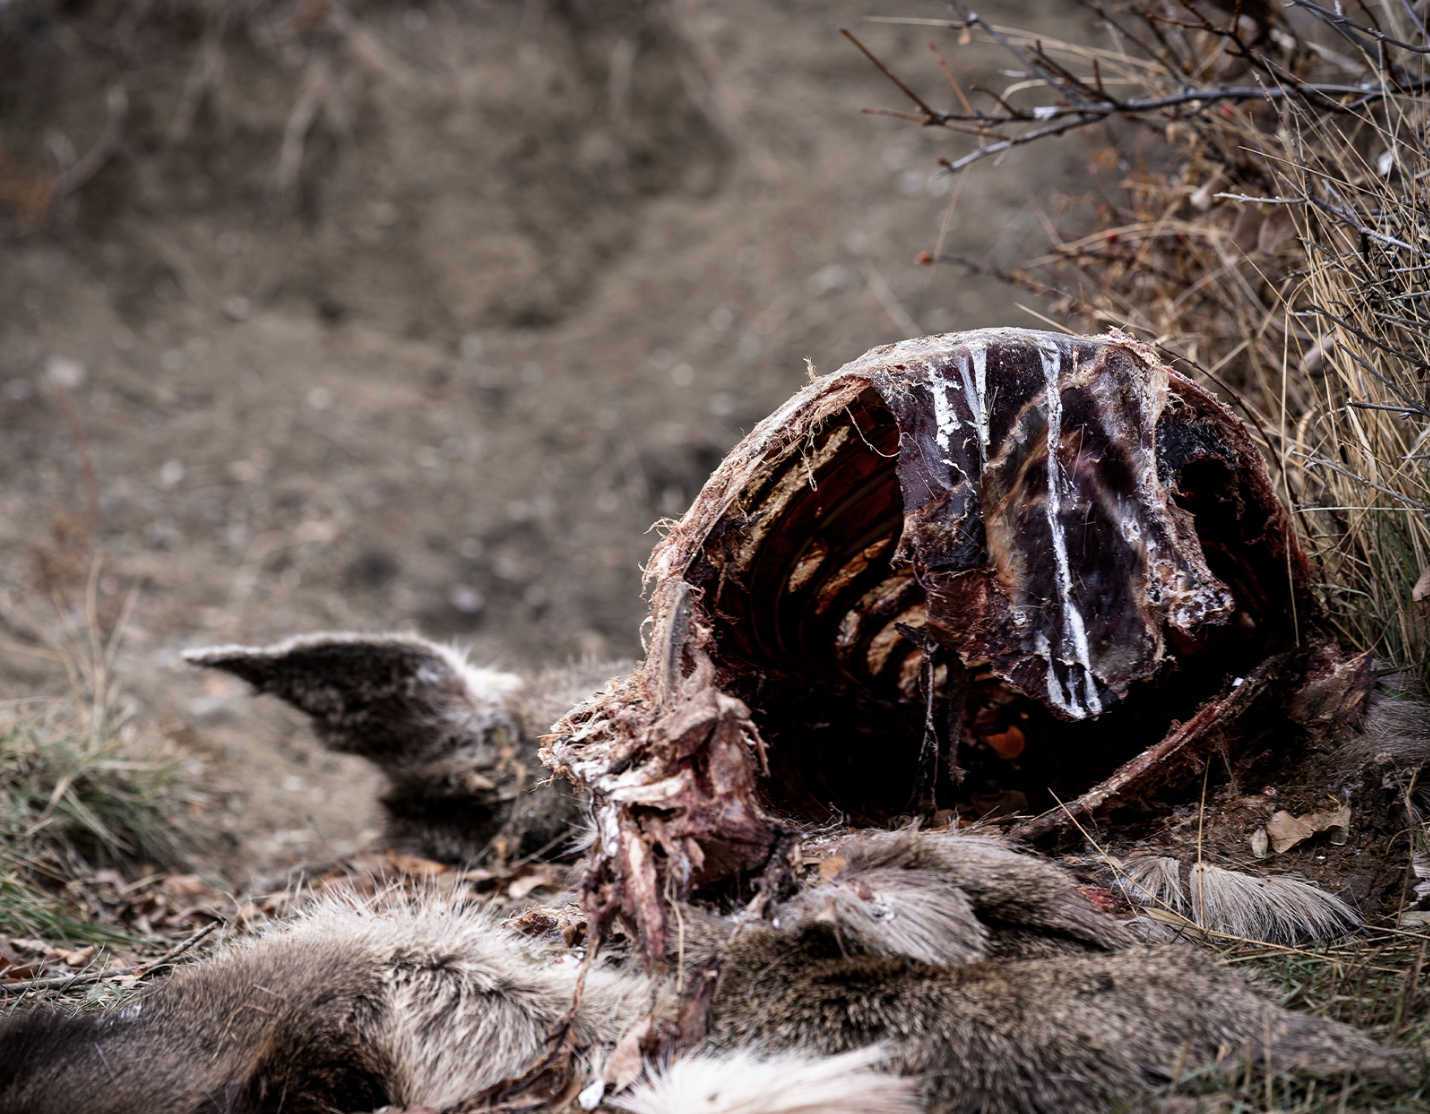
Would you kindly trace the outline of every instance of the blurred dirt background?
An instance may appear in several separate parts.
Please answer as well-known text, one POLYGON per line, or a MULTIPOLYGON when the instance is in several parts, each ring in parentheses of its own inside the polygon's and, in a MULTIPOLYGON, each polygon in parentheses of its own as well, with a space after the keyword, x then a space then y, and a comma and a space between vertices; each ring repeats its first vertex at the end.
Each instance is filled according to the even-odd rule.
MULTIPOLYGON (((345 853, 375 834, 374 777, 360 761, 320 753, 294 717, 179 663, 179 649, 225 642, 262 643, 318 629, 410 629, 470 646, 476 660, 522 668, 578 657, 639 655, 640 573, 658 518, 679 515, 730 445, 807 379, 903 335, 1005 324, 1036 326, 1030 296, 946 266, 918 266, 946 226, 945 251, 1003 264, 1039 250, 1060 200, 1089 179, 1089 143, 1064 139, 975 170, 949 216, 952 180, 934 174, 950 135, 859 110, 903 106, 899 94, 837 30, 846 25, 897 72, 943 83, 927 42, 935 37, 963 84, 1006 85, 993 54, 942 28, 871 21, 868 16, 943 17, 939 4, 872 5, 862 0, 714 0, 212 3, 177 0, 0 1, 0 584, 7 595, 0 700, 63 687, 58 664, 14 649, 83 607, 93 571, 93 618, 113 624, 133 591, 120 662, 136 718, 161 726, 221 803, 200 821, 225 839, 216 864, 234 878, 308 857, 345 853)), ((1076 35, 1074 5, 1001 0, 984 17, 1076 35)))

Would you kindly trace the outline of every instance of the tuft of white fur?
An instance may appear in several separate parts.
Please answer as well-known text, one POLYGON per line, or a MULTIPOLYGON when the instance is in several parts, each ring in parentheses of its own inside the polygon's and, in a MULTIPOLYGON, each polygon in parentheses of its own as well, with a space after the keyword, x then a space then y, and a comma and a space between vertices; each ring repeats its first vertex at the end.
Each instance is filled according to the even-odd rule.
POLYGON ((1145 907, 1168 909, 1182 915, 1187 912, 1185 896, 1181 879, 1181 862, 1174 857, 1160 856, 1147 856, 1124 861, 1119 879, 1125 894, 1132 903, 1145 907))
POLYGON ((1167 908, 1204 929, 1236 937, 1272 943, 1292 945, 1337 938, 1360 924, 1359 915, 1344 901, 1309 882, 1285 876, 1256 876, 1205 863, 1192 866, 1184 883, 1179 860, 1169 857, 1148 856, 1123 863, 1123 888, 1130 901, 1144 908, 1167 908))
POLYGON ((405 640, 423 644, 445 660, 456 673, 463 678, 469 691, 473 696, 499 703, 525 689, 525 681, 516 674, 489 667, 473 665, 469 660, 467 650, 454 644, 428 642, 415 636, 398 636, 405 640))
POLYGON ((629 1092, 606 1099, 606 1104, 637 1114, 920 1114, 924 1109, 917 1081, 872 1070, 884 1055, 878 1046, 826 1057, 789 1055, 763 1057, 756 1051, 738 1051, 723 1055, 693 1055, 679 1058, 647 1081, 636 1085, 629 1092))

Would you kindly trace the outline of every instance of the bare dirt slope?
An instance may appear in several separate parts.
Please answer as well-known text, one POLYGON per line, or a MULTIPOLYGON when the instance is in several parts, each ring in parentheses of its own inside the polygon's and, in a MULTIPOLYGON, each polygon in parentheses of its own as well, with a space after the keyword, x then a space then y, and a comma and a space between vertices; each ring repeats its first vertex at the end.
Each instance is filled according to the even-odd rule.
MULTIPOLYGON (((948 135, 861 113, 862 106, 903 107, 898 94, 837 32, 843 24, 932 93, 942 80, 926 43, 936 36, 965 84, 1000 84, 995 57, 943 30, 868 22, 860 0, 689 0, 620 6, 492 2, 185 9, 83 3, 63 9, 16 0, 5 9, 0 194, 7 204, 0 268, 0 578, 14 601, 43 616, 52 584, 75 591, 97 550, 101 607, 141 589, 126 635, 128 686, 150 718, 180 727, 206 774, 233 789, 227 825, 247 837, 240 860, 255 869, 353 846, 373 829, 372 777, 359 763, 317 753, 296 721, 176 662, 179 648, 333 628, 412 629, 470 644, 479 660, 525 666, 582 655, 638 655, 640 573, 654 520, 681 512, 725 450, 805 379, 807 357, 821 372, 906 333, 1032 322, 1009 289, 914 261, 937 241, 951 182, 930 176, 948 135), (27 186, 103 142, 108 110, 115 142, 94 175, 47 209, 27 186)), ((1006 260, 1043 241, 1039 212, 1086 163, 1085 147, 1048 145, 972 175, 949 225, 950 250, 1006 260)), ((47 665, 15 654, 4 659, 3 697, 57 681, 47 665)), ((1027 0, 992 5, 1000 22, 1067 21, 1027 0)), ((938 18, 939 6, 910 2, 896 13, 938 18)))

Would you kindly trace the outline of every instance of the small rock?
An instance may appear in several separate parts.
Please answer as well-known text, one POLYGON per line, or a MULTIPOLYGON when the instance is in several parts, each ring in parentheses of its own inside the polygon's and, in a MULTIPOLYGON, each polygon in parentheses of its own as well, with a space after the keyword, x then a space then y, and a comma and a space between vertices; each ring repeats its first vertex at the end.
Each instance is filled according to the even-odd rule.
POLYGON ((87 371, 83 363, 74 359, 58 355, 50 355, 46 362, 44 372, 46 380, 54 386, 69 390, 76 390, 83 386, 87 377, 87 371))
POLYGON ((450 586, 447 592, 447 601, 454 609, 463 614, 470 615, 475 615, 483 609, 485 601, 481 592, 470 584, 458 583, 450 586))

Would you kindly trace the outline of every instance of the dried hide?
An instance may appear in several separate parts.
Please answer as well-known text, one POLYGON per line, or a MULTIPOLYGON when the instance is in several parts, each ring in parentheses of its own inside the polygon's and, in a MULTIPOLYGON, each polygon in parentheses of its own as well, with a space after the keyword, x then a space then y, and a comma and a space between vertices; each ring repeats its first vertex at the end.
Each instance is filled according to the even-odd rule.
POLYGON ((1308 567, 1256 448, 1229 410, 1126 336, 1080 337, 1001 329, 920 338, 877 349, 805 388, 735 447, 654 553, 647 571, 652 603, 646 662, 621 683, 573 711, 545 741, 544 761, 593 794, 598 825, 586 900, 597 919, 618 913, 637 927, 652 958, 665 952, 671 898, 737 875, 765 872, 778 889, 797 825, 837 818, 854 825, 883 826, 901 816, 1046 811, 1014 829, 1030 839, 1192 778, 1206 752, 1262 737, 1286 721, 1285 694, 1304 691, 1299 723, 1352 716, 1370 680, 1365 659, 1346 659, 1317 620, 1308 567))

